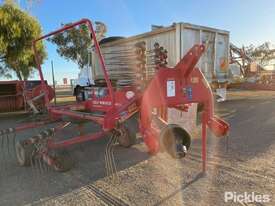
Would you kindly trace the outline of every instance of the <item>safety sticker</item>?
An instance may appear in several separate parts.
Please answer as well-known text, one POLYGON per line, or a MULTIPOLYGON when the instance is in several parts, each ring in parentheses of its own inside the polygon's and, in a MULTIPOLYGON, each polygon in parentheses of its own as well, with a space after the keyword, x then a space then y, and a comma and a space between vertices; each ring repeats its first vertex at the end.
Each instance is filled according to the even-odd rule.
POLYGON ((167 97, 174 97, 175 95, 175 80, 167 80, 167 97))

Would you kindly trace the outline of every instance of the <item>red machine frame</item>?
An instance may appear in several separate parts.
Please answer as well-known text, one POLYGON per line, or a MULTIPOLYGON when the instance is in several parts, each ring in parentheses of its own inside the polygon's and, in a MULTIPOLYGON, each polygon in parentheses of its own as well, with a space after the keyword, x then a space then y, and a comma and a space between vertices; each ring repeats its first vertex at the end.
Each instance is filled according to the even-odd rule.
POLYGON ((90 20, 86 19, 83 19, 79 21, 43 36, 37 39, 33 43, 33 49, 35 53, 35 58, 40 78, 44 83, 44 79, 42 70, 37 53, 36 46, 37 42, 64 31, 83 24, 87 25, 91 35, 91 40, 94 40, 95 49, 98 55, 100 62, 104 75, 105 81, 106 81, 109 94, 108 96, 87 101, 71 105, 61 106, 51 106, 48 96, 48 91, 46 85, 42 83, 42 90, 45 95, 44 95, 46 106, 50 115, 52 119, 57 120, 62 118, 62 116, 67 116, 76 119, 87 120, 92 121, 98 124, 102 125, 102 131, 95 133, 87 134, 74 137, 68 140, 61 141, 57 142, 51 139, 50 138, 47 145, 49 149, 53 149, 65 147, 87 141, 99 139, 105 135, 116 126, 118 122, 121 122, 127 119, 138 111, 138 106, 136 102, 140 99, 140 97, 133 87, 127 87, 120 91, 114 92, 111 82, 107 73, 104 60, 100 50, 92 24, 90 20), (83 109, 84 107, 86 111, 101 111, 105 113, 103 116, 96 116, 86 112, 82 112, 76 111, 83 109), (131 99, 127 99, 124 94, 128 91, 133 91, 137 94, 131 99))
MULTIPOLYGON (((227 123, 213 115, 213 99, 211 90, 202 73, 195 66, 205 49, 203 45, 195 45, 174 68, 159 67, 154 77, 143 91, 137 89, 133 86, 127 86, 115 91, 108 75, 103 57, 101 53, 91 21, 88 19, 84 19, 43 36, 35 40, 33 44, 37 66, 42 84, 42 92, 44 93, 45 103, 52 121, 62 120, 62 117, 69 117, 75 119, 92 121, 102 126, 102 131, 94 133, 77 136, 67 140, 59 141, 54 141, 51 137, 47 142, 47 149, 54 149, 63 147, 100 138, 139 111, 140 113, 140 131, 147 146, 150 153, 157 153, 160 149, 160 137, 162 128, 168 125, 164 120, 161 128, 154 124, 152 112, 156 109, 172 107, 184 111, 188 110, 188 104, 193 103, 202 103, 204 107, 202 122, 202 151, 203 171, 206 171, 206 132, 207 126, 213 131, 216 136, 222 136, 226 134, 229 128, 227 123), (86 23, 91 35, 91 41, 94 41, 95 50, 99 59, 107 86, 108 91, 108 95, 100 98, 94 97, 90 100, 71 105, 61 106, 52 106, 48 97, 49 92, 45 83, 39 59, 36 48, 36 43, 51 36, 80 25, 86 23), (168 96, 167 89, 169 80, 174 86, 174 93, 168 96), (101 116, 94 114, 93 111, 99 111, 103 113, 101 116), (126 95, 129 91, 134 95, 130 97, 126 95)), ((41 126, 41 123, 34 123, 15 129, 17 131, 29 128, 41 126)), ((65 122, 53 129, 57 131, 63 128, 67 123, 65 122)), ((48 162, 52 162, 47 158, 46 151, 44 160, 48 162)))

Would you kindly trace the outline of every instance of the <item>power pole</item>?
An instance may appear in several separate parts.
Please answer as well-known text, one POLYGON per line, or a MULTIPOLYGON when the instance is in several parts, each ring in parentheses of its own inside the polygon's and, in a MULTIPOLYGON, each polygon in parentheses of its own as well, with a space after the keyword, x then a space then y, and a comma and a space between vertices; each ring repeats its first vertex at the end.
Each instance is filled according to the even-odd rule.
POLYGON ((55 80, 54 69, 53 65, 53 61, 51 61, 52 73, 53 88, 54 90, 54 102, 56 106, 56 91, 55 80))

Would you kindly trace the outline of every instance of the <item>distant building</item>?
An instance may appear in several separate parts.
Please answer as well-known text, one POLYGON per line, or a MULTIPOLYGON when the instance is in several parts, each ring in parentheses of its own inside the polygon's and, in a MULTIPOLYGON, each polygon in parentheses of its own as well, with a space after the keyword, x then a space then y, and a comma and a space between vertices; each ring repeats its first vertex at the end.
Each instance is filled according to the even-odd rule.
POLYGON ((267 70, 275 70, 275 59, 273 59, 269 61, 267 65, 266 65, 263 67, 267 70))

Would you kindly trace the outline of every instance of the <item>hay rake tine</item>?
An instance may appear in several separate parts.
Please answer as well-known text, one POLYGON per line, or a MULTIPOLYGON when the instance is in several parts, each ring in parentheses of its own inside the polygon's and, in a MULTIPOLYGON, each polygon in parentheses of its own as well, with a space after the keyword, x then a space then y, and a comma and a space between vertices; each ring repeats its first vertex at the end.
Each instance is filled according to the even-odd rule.
POLYGON ((16 133, 14 131, 13 136, 13 148, 14 154, 15 156, 15 151, 16 151, 15 147, 16 141, 16 133))
POLYGON ((42 175, 44 174, 43 170, 43 166, 41 165, 43 165, 41 156, 40 153, 37 157, 37 159, 39 170, 39 174, 42 175))
POLYGON ((1 162, 0 169, 0 176, 4 175, 7 171, 9 166, 8 165, 11 156, 12 158, 16 156, 15 149, 15 140, 16 136, 15 129, 13 128, 9 128, 7 129, 0 130, 0 164, 1 162), (14 153, 11 152, 14 147, 14 153))
POLYGON ((112 143, 113 137, 113 133, 107 144, 105 152, 105 156, 106 170, 106 175, 109 176, 111 172, 111 165, 109 156, 110 148, 110 147, 112 143))
POLYGON ((35 170, 34 169, 35 165, 33 164, 35 163, 34 160, 34 155, 35 151, 33 151, 30 157, 30 165, 32 169, 33 173, 34 173, 35 170))
MULTIPOLYGON (((3 167, 2 166, 3 170, 1 171, 5 172, 7 168, 6 161, 6 150, 5 143, 6 145, 5 141, 6 137, 5 139, 5 134, 3 134, 1 137, 2 141, 1 142, 2 158, 1 157, 3 164, 2 163, 3 167)), ((2 132, 4 133, 4 131, 2 132)))
POLYGON ((4 158, 5 160, 4 155, 5 155, 4 152, 4 138, 1 130, 0 132, 1 136, 0 134, 1 146, 1 155, 0 158, 1 162, 0 173, 1 176, 2 172, 3 170, 4 172, 4 165, 5 163, 4 158))
MULTIPOLYGON (((114 136, 111 147, 110 148, 110 157, 112 162, 114 162, 114 146, 117 140, 117 135, 114 135, 114 136)), ((114 166, 114 171, 116 168, 115 167, 115 163, 114 166)))
POLYGON ((38 183, 40 179, 39 177, 39 173, 36 168, 38 167, 36 160, 37 156, 36 158, 36 151, 33 151, 33 152, 30 158, 31 158, 30 164, 31 164, 33 175, 34 173, 35 178, 35 182, 38 183))
POLYGON ((31 158, 30 156, 31 160, 32 170, 33 172, 37 183, 39 183, 41 173, 40 168, 39 157, 38 150, 39 150, 37 146, 38 145, 35 145, 35 149, 32 153, 31 158))
POLYGON ((38 175, 36 175, 38 186, 41 181, 41 176, 43 176, 42 168, 41 167, 41 163, 39 155, 37 157, 36 155, 35 162, 36 167, 34 168, 38 168, 36 170, 36 174, 38 175))
POLYGON ((46 161, 44 160, 44 156, 42 159, 45 167, 43 168, 46 168, 45 171, 48 172, 50 171, 50 167, 46 161))
POLYGON ((112 137, 108 152, 108 155, 110 167, 110 171, 109 175, 112 179, 114 171, 114 167, 115 163, 111 160, 113 160, 112 157, 112 148, 115 141, 115 133, 112 137))
POLYGON ((9 140, 9 136, 10 135, 6 134, 6 139, 7 145, 8 157, 10 153, 9 147, 10 148, 9 140))
POLYGON ((113 152, 114 150, 114 146, 117 141, 117 136, 114 132, 111 137, 107 145, 105 152, 105 157, 106 171, 108 178, 110 175, 110 177, 114 182, 116 177, 117 179, 118 177, 116 173, 117 173, 116 165, 113 152))
POLYGON ((110 158, 110 150, 113 139, 113 135, 112 135, 109 142, 107 152, 107 159, 108 167, 108 171, 107 175, 110 176, 112 173, 112 166, 110 158))
POLYGON ((104 156, 105 160, 105 164, 106 176, 109 176, 109 163, 108 154, 108 150, 111 139, 109 139, 109 141, 107 143, 104 156))
POLYGON ((112 164, 112 170, 111 174, 112 176, 115 170, 115 167, 113 154, 114 148, 113 150, 114 146, 114 145, 116 141, 116 137, 115 133, 112 140, 112 144, 110 146, 109 156, 111 164, 112 164))
POLYGON ((42 155, 42 160, 43 168, 45 172, 49 172, 50 170, 50 168, 48 164, 44 158, 44 155, 42 155))
POLYGON ((10 128, 6 129, 0 130, 1 149, 2 154, 3 152, 3 157, 6 162, 6 152, 9 156, 10 155, 10 151, 13 146, 15 149, 15 139, 16 135, 15 130, 14 128, 10 128))
POLYGON ((44 165, 43 161, 44 163, 42 156, 43 155, 39 155, 38 161, 39 159, 39 165, 42 176, 43 175, 45 171, 44 170, 44 165))
POLYGON ((118 180, 117 169, 115 160, 114 155, 114 148, 118 138, 118 135, 115 135, 114 138, 113 144, 111 146, 111 153, 110 151, 111 157, 111 161, 113 165, 113 169, 114 169, 112 172, 113 183, 114 182, 117 180, 118 180))
POLYGON ((44 160, 43 155, 41 155, 41 162, 43 173, 46 174, 49 170, 48 171, 48 166, 46 162, 44 160))

